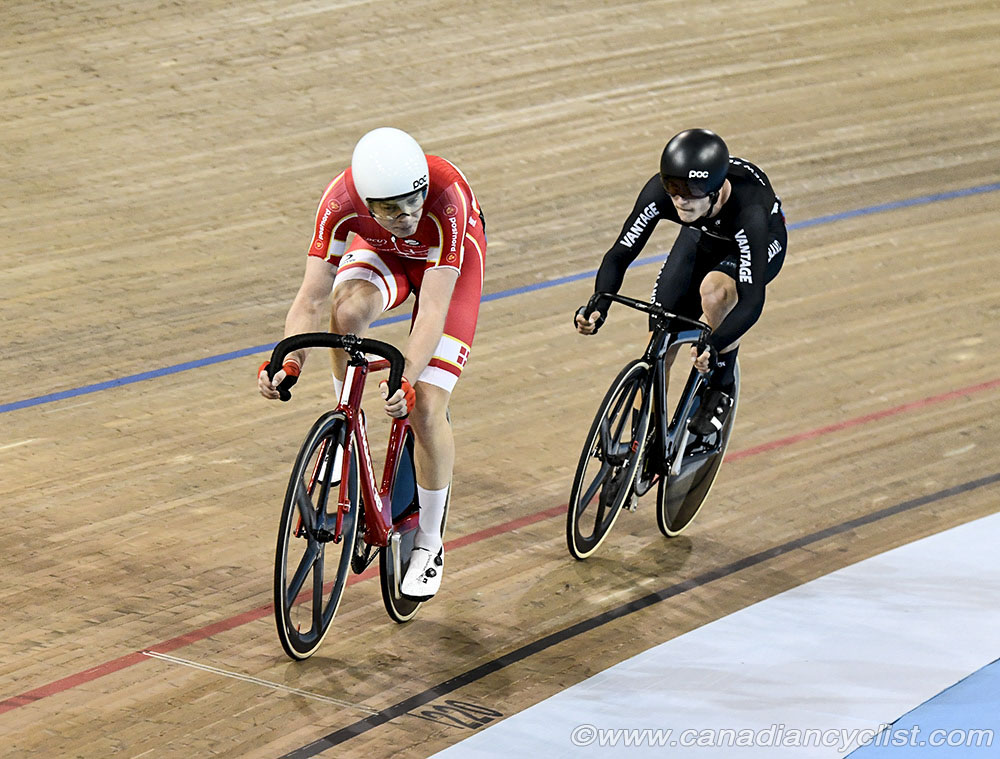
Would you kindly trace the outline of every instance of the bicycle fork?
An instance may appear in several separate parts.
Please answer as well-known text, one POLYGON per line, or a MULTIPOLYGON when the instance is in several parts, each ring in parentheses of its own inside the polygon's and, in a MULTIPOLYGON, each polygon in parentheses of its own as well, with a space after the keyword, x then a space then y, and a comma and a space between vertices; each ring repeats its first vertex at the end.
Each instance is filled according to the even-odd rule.
POLYGON ((692 436, 688 427, 688 423, 695 399, 704 381, 704 375, 692 375, 685 388, 683 403, 679 405, 676 417, 673 421, 674 429, 672 437, 680 436, 680 440, 673 448, 669 469, 669 476, 676 476, 680 473, 687 446, 692 436))
MULTIPOLYGON (((350 503, 345 500, 344 490, 348 481, 342 477, 344 449, 344 440, 337 441, 329 439, 323 442, 306 490, 307 497, 311 498, 317 484, 324 489, 338 488, 338 505, 334 528, 331 533, 324 524, 316 523, 313 532, 316 539, 323 543, 330 542, 338 543, 342 540, 343 524, 343 516, 350 510, 350 503), (332 443, 336 451, 332 465, 330 447, 332 443)), ((306 531, 302 514, 300 510, 293 534, 300 537, 304 535, 306 531)))
POLYGON ((688 342, 674 333, 664 332, 658 339, 654 337, 647 348, 646 357, 656 369, 652 389, 656 396, 655 408, 659 410, 653 423, 659 425, 659 436, 662 441, 665 460, 669 463, 665 476, 676 476, 680 473, 685 452, 692 436, 688 429, 687 421, 704 377, 692 373, 685 386, 681 400, 672 419, 668 422, 665 411, 668 407, 666 385, 668 369, 666 358, 668 351, 688 342))
POLYGON ((690 432, 687 428, 687 425, 684 425, 680 443, 677 448, 670 466, 669 471, 670 476, 677 476, 680 472, 681 466, 688 441, 690 437, 690 432))
POLYGON ((402 567, 401 556, 401 533, 394 531, 390 537, 392 552, 393 574, 393 593, 395 598, 401 598, 402 567))

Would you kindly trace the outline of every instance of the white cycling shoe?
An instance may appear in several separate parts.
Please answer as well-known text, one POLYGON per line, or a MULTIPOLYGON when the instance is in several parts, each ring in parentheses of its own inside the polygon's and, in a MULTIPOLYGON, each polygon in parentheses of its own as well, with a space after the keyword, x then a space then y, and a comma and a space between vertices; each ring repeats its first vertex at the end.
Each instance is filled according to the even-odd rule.
POLYGON ((414 548, 411 553, 408 567, 401 584, 400 591, 403 595, 415 600, 427 600, 437 593, 440 587, 443 574, 443 547, 435 554, 425 548, 414 548))

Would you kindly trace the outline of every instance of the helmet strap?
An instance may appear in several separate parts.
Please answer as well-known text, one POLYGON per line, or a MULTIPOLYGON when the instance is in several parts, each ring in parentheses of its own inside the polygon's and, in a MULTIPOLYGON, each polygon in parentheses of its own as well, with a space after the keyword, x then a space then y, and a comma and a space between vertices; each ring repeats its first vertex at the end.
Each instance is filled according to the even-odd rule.
POLYGON ((709 193, 710 204, 708 213, 711 213, 711 211, 714 207, 719 197, 721 189, 716 191, 709 193))
POLYGON ((694 221, 700 221, 704 219, 710 218, 710 215, 717 201, 720 194, 720 190, 718 190, 708 194, 707 196, 710 201, 710 205, 704 214, 694 221))

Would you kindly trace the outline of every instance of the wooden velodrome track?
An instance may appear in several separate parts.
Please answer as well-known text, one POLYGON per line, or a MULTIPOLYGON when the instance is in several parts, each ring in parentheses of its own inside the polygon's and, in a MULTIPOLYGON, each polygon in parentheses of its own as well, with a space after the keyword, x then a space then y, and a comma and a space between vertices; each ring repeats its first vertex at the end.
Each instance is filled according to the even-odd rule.
MULTIPOLYGON (((0 234, 3 275, 2 505, 3 629, 0 657, 0 756, 135 757, 426 756, 461 739, 477 724, 511 714, 646 648, 855 561, 998 510, 1000 380, 996 241, 1000 239, 999 6, 995 1, 755 2, 482 3, 265 0, 159 3, 5 1, 0 12, 0 234), (349 587, 334 629, 314 659, 292 664, 279 647, 269 609, 274 536, 288 469, 307 427, 331 401, 325 362, 315 357, 290 404, 265 403, 255 392, 255 367, 275 340, 300 279, 316 201, 365 130, 397 125, 464 169, 489 219, 486 293, 471 362, 452 400, 458 455, 444 589, 408 626, 396 626, 382 610, 377 579, 349 587), (742 349, 743 393, 729 460, 692 530, 669 542, 657 533, 651 497, 621 517, 606 545, 588 562, 572 561, 564 545, 563 511, 581 441, 606 384, 644 341, 643 321, 620 310, 592 340, 574 335, 570 316, 591 291, 593 272, 671 133, 708 125, 769 173, 793 226, 785 269, 770 289, 765 315, 742 349), (480 721, 447 708, 450 699, 476 706, 480 721), (664 589, 659 603, 623 611, 622 606, 664 589)), ((650 290, 657 265, 639 262, 623 290, 640 298, 650 290)), ((663 254, 677 229, 662 225, 641 261, 663 254)), ((407 326, 395 321, 372 334, 399 343, 407 326)))

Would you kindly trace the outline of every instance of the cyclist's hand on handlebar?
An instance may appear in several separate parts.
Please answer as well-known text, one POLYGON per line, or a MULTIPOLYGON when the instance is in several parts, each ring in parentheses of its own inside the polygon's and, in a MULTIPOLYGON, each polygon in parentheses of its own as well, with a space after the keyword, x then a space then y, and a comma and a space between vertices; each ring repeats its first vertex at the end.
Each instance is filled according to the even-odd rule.
POLYGON ((272 379, 268 378, 267 369, 269 365, 268 361, 263 362, 258 371, 258 389, 262 396, 268 399, 277 399, 284 394, 286 400, 290 397, 289 390, 296 382, 300 374, 301 368, 298 362, 293 359, 288 359, 272 379))
POLYGON ((400 389, 391 397, 387 397, 388 393, 388 384, 386 380, 382 380, 379 384, 379 389, 382 397, 386 399, 385 410, 390 417, 397 418, 401 418, 407 416, 412 410, 415 404, 415 390, 406 378, 402 377, 400 389))
POLYGON ((587 306, 582 306, 576 312, 574 316, 574 324, 578 333, 585 335, 591 335, 596 334, 605 321, 605 316, 596 310, 592 311, 588 318, 586 314, 587 306))
POLYGON ((691 356, 695 367, 700 373, 704 374, 715 368, 717 361, 717 354, 715 350, 711 345, 703 344, 691 346, 691 356))

